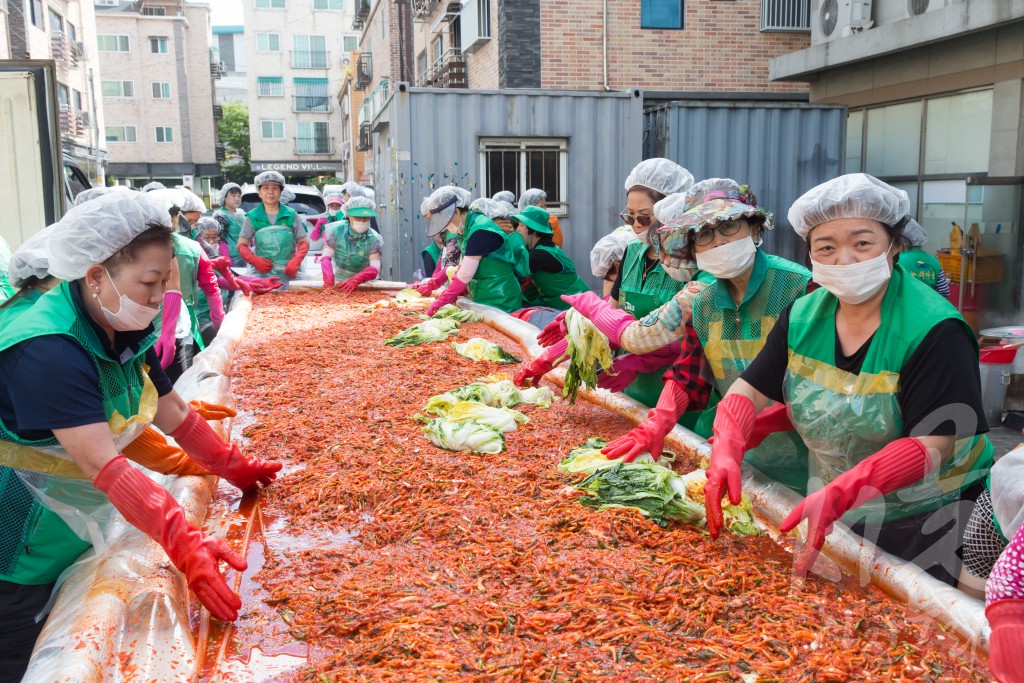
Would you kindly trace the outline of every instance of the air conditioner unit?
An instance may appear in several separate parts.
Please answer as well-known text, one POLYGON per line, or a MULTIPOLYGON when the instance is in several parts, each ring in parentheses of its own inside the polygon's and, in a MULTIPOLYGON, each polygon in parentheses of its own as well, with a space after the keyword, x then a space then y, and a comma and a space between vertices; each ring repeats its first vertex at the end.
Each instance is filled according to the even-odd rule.
POLYGON ((86 47, 84 42, 78 41, 73 44, 73 48, 75 53, 79 59, 87 59, 87 54, 86 47))
POLYGON ((870 28, 874 24, 871 18, 872 0, 819 0, 818 10, 812 21, 812 44, 819 44, 826 43, 839 38, 846 37, 870 28))
POLYGON ((906 0, 907 17, 911 18, 942 9, 947 6, 949 0, 906 0))
POLYGON ((460 48, 463 53, 471 53, 490 40, 490 0, 463 0, 460 15, 460 48))

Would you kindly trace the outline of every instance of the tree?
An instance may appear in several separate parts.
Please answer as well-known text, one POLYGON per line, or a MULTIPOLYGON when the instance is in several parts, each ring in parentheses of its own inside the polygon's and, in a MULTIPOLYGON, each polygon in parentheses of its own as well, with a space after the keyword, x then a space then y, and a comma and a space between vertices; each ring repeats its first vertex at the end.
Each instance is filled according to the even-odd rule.
POLYGON ((237 182, 241 179, 248 179, 252 177, 249 114, 247 106, 241 100, 223 104, 222 117, 218 124, 218 138, 225 148, 225 159, 221 165, 221 169, 226 178, 231 179, 237 182))

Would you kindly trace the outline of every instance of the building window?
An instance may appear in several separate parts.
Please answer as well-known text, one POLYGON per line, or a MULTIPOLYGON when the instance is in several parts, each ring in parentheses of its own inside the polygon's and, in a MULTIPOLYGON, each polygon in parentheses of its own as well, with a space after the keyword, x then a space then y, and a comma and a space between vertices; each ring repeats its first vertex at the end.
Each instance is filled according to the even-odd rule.
POLYGON ((330 98, 328 90, 328 79, 294 78, 293 82, 294 88, 294 112, 313 112, 326 113, 330 111, 330 98))
POLYGON ((313 5, 314 10, 344 11, 344 5, 343 0, 314 0, 313 5))
POLYGON ((155 139, 157 143, 171 143, 174 141, 173 128, 166 126, 159 126, 155 128, 155 139))
POLYGON ((105 126, 105 138, 106 142, 128 142, 133 143, 137 141, 136 130, 136 126, 105 126))
POLYGON ((480 142, 480 160, 482 183, 487 197, 503 190, 511 190, 518 198, 526 189, 539 188, 547 193, 547 208, 553 215, 566 215, 568 211, 567 175, 568 141, 564 139, 550 139, 486 138, 480 142))
POLYGON ((291 64, 292 68, 303 68, 326 69, 328 65, 328 53, 326 49, 326 36, 318 35, 294 35, 293 40, 293 47, 291 64))
POLYGON ((284 125, 284 121, 280 120, 261 120, 261 136, 263 140, 285 140, 284 125))
POLYGON ((67 21, 66 27, 68 39, 74 43, 78 41, 77 35, 77 31, 75 25, 67 21))
POLYGON ((49 24, 49 30, 51 34, 63 34, 63 20, 61 16, 51 8, 48 8, 49 24))
POLYGON ((165 37, 150 37, 150 52, 154 54, 168 54, 168 39, 165 37))
POLYGON ((70 94, 69 87, 58 82, 57 89, 58 101, 62 108, 66 108, 69 106, 70 94))
POLYGON ((82 93, 78 90, 72 89, 72 103, 75 111, 83 111, 83 106, 82 93))
POLYGON ((684 29, 684 0, 641 0, 641 29, 684 29))
POLYGON ((940 174, 970 171, 983 172, 988 170, 989 161, 993 107, 993 91, 989 89, 927 100, 926 118, 927 122, 924 145, 924 174, 940 174))
POLYGON ((112 97, 119 98, 134 97, 134 83, 130 80, 124 80, 112 81, 104 80, 101 84, 101 89, 103 97, 112 97))
POLYGON ((95 0, 94 4, 97 6, 116 6, 118 1, 119 0, 95 0))
POLYGON ((102 52, 130 52, 130 37, 127 35, 97 35, 97 49, 102 52))
POLYGON ((43 10, 43 2, 40 0, 29 0, 30 10, 30 16, 32 25, 40 29, 45 30, 43 10))
POLYGON ((490 0, 476 0, 478 9, 477 22, 478 20, 477 33, 477 38, 487 38, 491 37, 490 4, 490 0))
POLYGON ((345 52, 351 52, 358 51, 358 36, 344 36, 343 41, 343 48, 345 52))
POLYGON ((439 64, 443 56, 443 40, 441 36, 438 36, 433 42, 431 47, 432 55, 432 62, 435 64, 439 64))
POLYGON ((295 150, 297 154, 331 154, 331 140, 329 136, 329 122, 312 122, 300 121, 297 125, 297 134, 295 150))
POLYGON ((164 16, 166 15, 164 7, 150 7, 148 6, 143 8, 142 14, 145 16, 164 16))
POLYGON ((280 33, 257 33, 257 52, 280 52, 280 33))
POLYGON ((283 78, 279 77, 258 77, 258 97, 284 97, 283 86, 283 78))
POLYGON ((255 0, 255 9, 285 9, 285 0, 255 0))
POLYGON ((170 99, 171 96, 170 91, 170 82, 152 82, 152 94, 154 99, 170 99))

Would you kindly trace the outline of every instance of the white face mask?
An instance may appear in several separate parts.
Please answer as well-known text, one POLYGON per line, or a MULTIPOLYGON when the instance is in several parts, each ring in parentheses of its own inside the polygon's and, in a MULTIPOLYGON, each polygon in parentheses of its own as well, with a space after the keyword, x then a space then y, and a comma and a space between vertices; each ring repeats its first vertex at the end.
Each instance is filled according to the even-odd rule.
POLYGON ((148 327, 159 313, 159 309, 138 304, 126 296, 120 293, 108 271, 104 269, 115 291, 119 297, 120 308, 116 313, 112 312, 103 305, 102 301, 97 298, 101 310, 107 322, 114 330, 122 332, 142 330, 148 327))
POLYGON ((832 265, 822 264, 812 260, 812 272, 813 280, 845 303, 853 305, 863 303, 878 293, 891 277, 891 271, 888 261, 888 256, 892 242, 886 252, 866 261, 844 265, 832 265))
POLYGON ((649 246, 651 243, 649 231, 646 229, 639 233, 634 233, 641 242, 649 246))
POLYGON ((661 267, 673 280, 684 283, 689 282, 691 278, 691 274, 687 269, 668 266, 663 263, 662 262, 661 267))
POLYGON ((352 230, 355 234, 363 234, 367 232, 370 227, 370 221, 362 221, 350 220, 350 226, 352 230))
POLYGON ((718 278, 729 279, 739 276, 754 265, 757 249, 752 238, 747 237, 720 246, 704 252, 696 254, 696 261, 698 268, 707 272, 718 278))

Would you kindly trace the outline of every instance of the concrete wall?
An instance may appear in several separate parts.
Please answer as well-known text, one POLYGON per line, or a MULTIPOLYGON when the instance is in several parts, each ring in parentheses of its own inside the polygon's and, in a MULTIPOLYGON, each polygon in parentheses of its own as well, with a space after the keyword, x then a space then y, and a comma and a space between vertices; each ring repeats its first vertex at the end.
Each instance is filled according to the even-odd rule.
MULTIPOLYGON (((183 26, 177 31, 182 35, 186 61, 183 65, 187 96, 187 107, 179 107, 184 151, 188 150, 191 162, 197 164, 216 164, 216 129, 212 108, 214 102, 213 83, 210 73, 210 38, 211 30, 209 5, 185 4, 185 14, 188 24, 187 29, 183 26)), ((180 82, 183 70, 179 65, 178 72, 180 82)))

